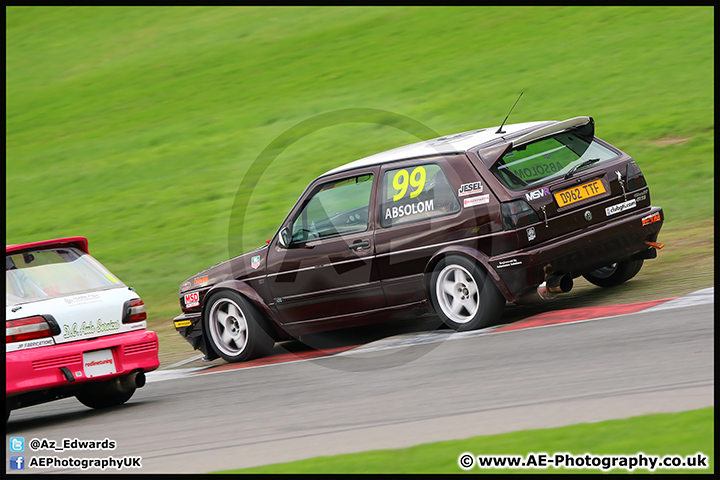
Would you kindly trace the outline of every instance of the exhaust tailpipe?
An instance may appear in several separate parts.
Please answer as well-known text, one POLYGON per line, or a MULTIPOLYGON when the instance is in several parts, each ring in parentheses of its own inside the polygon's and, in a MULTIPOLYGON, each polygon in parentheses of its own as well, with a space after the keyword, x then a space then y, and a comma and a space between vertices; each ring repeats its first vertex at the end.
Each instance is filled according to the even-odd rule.
POLYGON ((141 388, 145 385, 146 381, 146 377, 143 371, 133 371, 129 375, 116 379, 117 385, 121 391, 128 391, 133 390, 136 388, 141 388))
POLYGON ((550 275, 546 277, 544 282, 538 286, 537 291, 538 295, 543 299, 547 300, 555 298, 560 293, 567 293, 573 288, 573 278, 569 275, 550 275))

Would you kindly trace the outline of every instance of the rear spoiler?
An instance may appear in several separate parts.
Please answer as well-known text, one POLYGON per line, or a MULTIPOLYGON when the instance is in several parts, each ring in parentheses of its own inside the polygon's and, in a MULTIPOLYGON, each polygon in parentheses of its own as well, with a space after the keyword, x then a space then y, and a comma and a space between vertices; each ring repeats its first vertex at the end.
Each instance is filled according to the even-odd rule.
POLYGON ((488 168, 489 168, 500 158, 513 148, 517 146, 525 144, 541 138, 563 132, 568 130, 590 125, 590 137, 594 136, 594 121, 592 117, 584 116, 571 118, 567 120, 550 124, 528 133, 505 144, 494 145, 486 150, 480 150, 478 154, 488 168))
POLYGON ((512 146, 523 145, 539 138, 553 134, 559 133, 566 130, 586 125, 591 122, 592 126, 592 133, 594 136, 594 122, 592 117, 584 116, 576 117, 546 126, 531 132, 511 142, 512 146))
POLYGON ((6 254, 16 253, 43 248, 69 246, 73 246, 78 248, 84 252, 89 254, 88 247, 88 240, 84 237, 70 237, 64 238, 28 243, 11 245, 6 245, 6 254))

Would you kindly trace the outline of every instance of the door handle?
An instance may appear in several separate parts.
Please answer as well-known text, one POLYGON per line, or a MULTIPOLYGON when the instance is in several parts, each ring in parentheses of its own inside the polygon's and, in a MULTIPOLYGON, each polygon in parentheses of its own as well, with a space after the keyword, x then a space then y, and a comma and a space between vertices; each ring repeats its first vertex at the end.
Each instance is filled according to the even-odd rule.
POLYGON ((354 244, 349 245, 350 250, 356 250, 356 251, 369 246, 370 245, 369 241, 362 241, 358 240, 353 243, 354 244))

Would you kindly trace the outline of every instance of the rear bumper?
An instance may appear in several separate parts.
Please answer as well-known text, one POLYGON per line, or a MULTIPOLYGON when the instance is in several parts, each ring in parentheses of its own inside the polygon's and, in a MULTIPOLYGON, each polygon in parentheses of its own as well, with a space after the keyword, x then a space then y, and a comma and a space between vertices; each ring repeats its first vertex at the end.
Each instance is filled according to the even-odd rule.
POLYGON ((29 392, 59 387, 80 386, 87 383, 106 380, 127 375, 133 371, 148 372, 159 368, 158 341, 156 332, 143 330, 102 337, 91 340, 74 342, 11 352, 6 353, 6 398, 29 392), (116 373, 86 378, 83 360, 83 353, 108 349, 112 352, 116 373), (71 383, 60 368, 66 366, 74 379, 71 383))
POLYGON ((568 274, 576 277, 601 267, 627 259, 650 248, 645 242, 655 242, 664 221, 662 207, 647 207, 602 225, 592 225, 541 244, 490 258, 490 264, 495 270, 506 288, 505 293, 508 300, 512 302, 518 300, 520 296, 540 285, 548 274, 568 274), (659 221, 643 226, 642 218, 656 214, 660 215, 659 221))

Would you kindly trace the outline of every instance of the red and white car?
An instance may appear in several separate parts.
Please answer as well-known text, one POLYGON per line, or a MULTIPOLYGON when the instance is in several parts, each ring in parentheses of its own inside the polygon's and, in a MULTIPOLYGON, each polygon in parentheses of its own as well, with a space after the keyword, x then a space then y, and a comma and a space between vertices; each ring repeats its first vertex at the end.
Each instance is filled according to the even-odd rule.
POLYGON ((8 418, 11 410, 72 396, 88 407, 103 408, 125 403, 145 382, 145 373, 159 368, 158 339, 155 332, 147 330, 145 305, 134 290, 124 284, 88 253, 88 240, 82 236, 6 246, 6 409, 8 418))

